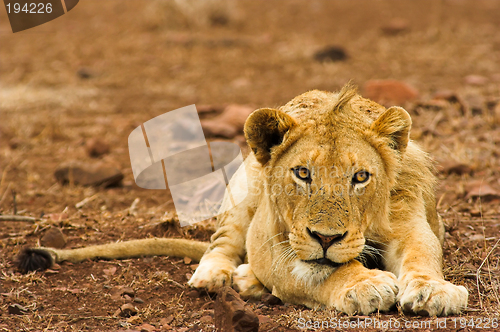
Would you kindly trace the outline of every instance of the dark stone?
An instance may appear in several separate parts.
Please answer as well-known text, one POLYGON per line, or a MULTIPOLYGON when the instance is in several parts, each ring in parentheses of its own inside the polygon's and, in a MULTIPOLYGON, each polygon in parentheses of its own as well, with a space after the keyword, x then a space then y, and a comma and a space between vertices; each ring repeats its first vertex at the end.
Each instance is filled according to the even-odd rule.
POLYGON ((328 46, 318 51, 314 54, 314 58, 316 61, 323 62, 331 61, 333 62, 338 61, 342 61, 347 60, 348 56, 346 52, 342 47, 336 46, 328 46))
POLYGON ((261 302, 266 305, 269 306, 282 305, 283 303, 279 298, 269 293, 265 293, 267 294, 262 295, 261 302))
POLYGON ((214 306, 214 316, 215 326, 217 331, 232 332, 258 332, 259 326, 259 318, 249 307, 245 306, 245 302, 242 300, 237 292, 231 288, 226 286, 219 290, 214 306))
POLYGON ((68 183, 77 185, 88 186, 101 186, 106 187, 120 184, 124 176, 123 175, 120 170, 100 163, 98 164, 89 164, 73 161, 60 165, 56 170, 54 174, 57 181, 63 185, 68 183))

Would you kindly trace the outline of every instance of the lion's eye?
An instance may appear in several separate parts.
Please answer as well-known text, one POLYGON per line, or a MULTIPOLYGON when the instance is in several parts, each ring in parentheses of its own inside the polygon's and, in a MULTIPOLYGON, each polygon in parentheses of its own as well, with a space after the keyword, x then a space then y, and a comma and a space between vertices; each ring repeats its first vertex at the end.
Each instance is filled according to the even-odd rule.
POLYGON ((360 172, 355 173, 352 179, 353 184, 359 184, 364 183, 369 180, 370 175, 368 172, 364 171, 360 171, 360 172))
POLYGON ((304 181, 311 181, 310 172, 307 168, 303 167, 297 167, 293 169, 295 176, 304 181))

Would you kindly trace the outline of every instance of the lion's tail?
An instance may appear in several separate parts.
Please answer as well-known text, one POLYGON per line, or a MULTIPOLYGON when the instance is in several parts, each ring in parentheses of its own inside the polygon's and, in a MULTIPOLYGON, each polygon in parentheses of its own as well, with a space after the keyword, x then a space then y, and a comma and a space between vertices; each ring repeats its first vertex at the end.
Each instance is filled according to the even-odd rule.
POLYGON ((26 248, 21 251, 17 258, 17 264, 20 270, 26 273, 31 271, 48 269, 55 263, 66 261, 74 263, 89 259, 122 259, 146 256, 158 256, 189 257, 195 261, 199 261, 209 246, 209 243, 199 241, 183 239, 159 238, 149 238, 108 244, 92 246, 75 249, 58 249, 41 247, 37 248, 26 248))

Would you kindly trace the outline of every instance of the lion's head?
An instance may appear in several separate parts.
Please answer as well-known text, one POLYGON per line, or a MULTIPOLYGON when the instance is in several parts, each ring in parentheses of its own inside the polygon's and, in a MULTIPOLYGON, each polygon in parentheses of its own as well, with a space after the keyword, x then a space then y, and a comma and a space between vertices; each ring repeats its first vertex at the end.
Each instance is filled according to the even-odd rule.
POLYGON ((358 95, 352 86, 347 86, 338 94, 312 91, 297 97, 279 109, 260 109, 251 114, 245 125, 245 133, 248 143, 257 159, 265 169, 265 187, 277 220, 276 227, 282 241, 291 247, 299 260, 293 272, 298 276, 312 272, 319 278, 326 277, 332 268, 358 257, 365 247, 366 237, 375 241, 385 234, 389 237, 390 231, 388 221, 390 193, 396 183, 400 161, 408 144, 411 121, 409 114, 400 107, 385 108, 358 95))

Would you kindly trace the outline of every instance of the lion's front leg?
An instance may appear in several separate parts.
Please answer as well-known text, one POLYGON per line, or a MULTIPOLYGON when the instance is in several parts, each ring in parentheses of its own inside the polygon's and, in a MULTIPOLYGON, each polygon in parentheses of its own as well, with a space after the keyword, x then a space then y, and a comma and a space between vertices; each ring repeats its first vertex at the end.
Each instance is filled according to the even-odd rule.
POLYGON ((250 266, 250 264, 240 264, 233 274, 233 287, 243 298, 252 299, 261 299, 262 295, 269 292, 259 280, 258 280, 250 266))
POLYGON ((327 279, 318 295, 322 302, 327 305, 350 315, 357 314, 361 314, 366 315, 378 311, 388 311, 396 302, 396 296, 398 292, 397 279, 392 273, 379 270, 370 270, 365 268, 357 261, 353 261, 340 267, 327 279))
POLYGON ((228 223, 227 225, 221 226, 212 237, 212 243, 202 258, 198 267, 188 283, 191 287, 200 288, 204 288, 211 292, 215 292, 220 288, 225 285, 231 286, 232 282, 232 275, 235 269, 242 263, 246 254, 245 245, 245 237, 248 226, 244 224, 242 225, 228 223))
MULTIPOLYGON (((267 276, 266 285, 272 285, 273 294, 285 302, 301 304, 314 308, 321 307, 334 308, 349 315, 358 314, 366 315, 378 311, 386 311, 395 305, 398 291, 398 280, 392 273, 379 270, 369 270, 357 261, 352 261, 333 270, 333 272, 323 280, 314 280, 315 275, 310 275, 305 271, 301 278, 293 273, 277 273, 267 276)), ((310 264, 300 261, 296 261, 291 264, 310 264)))
POLYGON ((445 281, 442 272, 442 249, 438 239, 431 229, 423 216, 418 214, 410 222, 406 222, 404 226, 395 224, 394 233, 398 236, 388 245, 386 259, 387 268, 398 276, 400 290, 398 295, 398 299, 404 311, 416 313, 420 315, 439 316, 446 316, 460 313, 467 306, 468 292, 465 287, 453 285, 452 283, 445 281))

